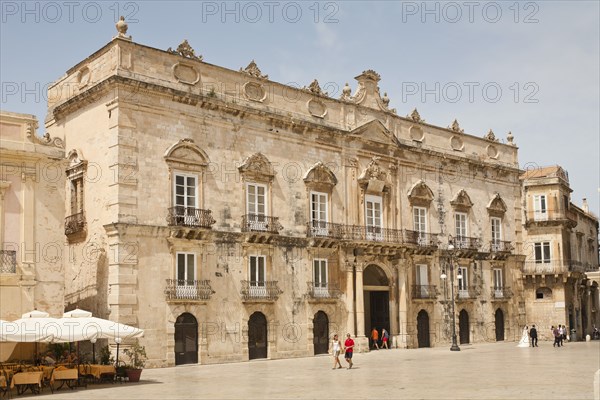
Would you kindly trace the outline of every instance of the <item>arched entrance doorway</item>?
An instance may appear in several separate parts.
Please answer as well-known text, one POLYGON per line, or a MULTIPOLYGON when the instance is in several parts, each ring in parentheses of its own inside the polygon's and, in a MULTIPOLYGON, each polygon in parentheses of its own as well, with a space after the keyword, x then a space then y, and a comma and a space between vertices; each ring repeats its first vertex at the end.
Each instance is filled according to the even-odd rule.
POLYGON ((429 319, 428 314, 425 310, 421 310, 417 316, 417 330, 418 346, 419 348, 426 347, 430 347, 429 323, 429 319))
POLYGON ((313 333, 314 355, 320 354, 324 354, 328 353, 329 341, 329 331, 328 327, 329 323, 326 313, 322 311, 318 311, 314 316, 313 325, 313 333))
POLYGON ((365 332, 369 334, 374 327, 379 331, 380 335, 383 328, 390 332, 390 320, 389 289, 389 281, 384 271, 377 265, 371 264, 364 270, 363 275, 364 304, 365 332))
POLYGON ((248 337, 249 359, 267 358, 267 353, 268 349, 267 346, 268 342, 267 322, 266 317, 261 312, 256 312, 251 315, 248 324, 248 337))
POLYGON ((496 341, 503 341, 504 339, 504 316, 503 311, 499 308, 498 308, 495 313, 495 331, 496 341))
POLYGON ((470 336, 469 329, 469 316, 466 310, 464 310, 464 309, 460 311, 459 316, 459 336, 460 344, 468 344, 470 341, 469 334, 470 336))
POLYGON ((184 313, 177 317, 175 324, 175 332, 174 336, 175 342, 175 365, 198 363, 198 324, 196 319, 191 313, 184 313))

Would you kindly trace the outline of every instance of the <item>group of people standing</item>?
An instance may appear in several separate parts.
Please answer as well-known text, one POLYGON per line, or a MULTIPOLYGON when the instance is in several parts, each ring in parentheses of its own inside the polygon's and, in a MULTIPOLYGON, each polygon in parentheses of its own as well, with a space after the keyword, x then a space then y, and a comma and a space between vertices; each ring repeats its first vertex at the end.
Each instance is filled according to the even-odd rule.
MULTIPOLYGON (((519 342, 518 347, 538 347, 538 334, 535 325, 532 325, 530 330, 527 325, 524 327, 521 339, 519 342)), ((553 326, 551 328, 551 332, 554 338, 553 347, 560 347, 564 345, 564 342, 567 338, 567 331, 566 326, 559 324, 557 327, 553 326)))

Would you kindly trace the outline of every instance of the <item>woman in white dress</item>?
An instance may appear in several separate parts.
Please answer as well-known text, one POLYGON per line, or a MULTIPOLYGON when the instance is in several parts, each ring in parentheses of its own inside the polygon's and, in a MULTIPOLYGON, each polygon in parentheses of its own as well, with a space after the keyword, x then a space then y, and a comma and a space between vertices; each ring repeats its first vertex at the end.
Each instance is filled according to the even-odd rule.
POLYGON ((518 347, 529 347, 530 345, 529 333, 528 328, 529 327, 525 326, 522 333, 522 336, 517 346, 518 347))

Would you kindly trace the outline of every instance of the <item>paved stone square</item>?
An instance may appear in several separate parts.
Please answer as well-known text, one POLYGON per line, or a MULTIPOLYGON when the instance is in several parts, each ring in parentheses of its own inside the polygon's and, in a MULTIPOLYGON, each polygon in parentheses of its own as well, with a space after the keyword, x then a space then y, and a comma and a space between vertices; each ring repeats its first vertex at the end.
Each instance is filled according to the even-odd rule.
POLYGON ((332 370, 331 356, 319 356, 308 358, 258 361, 230 364, 184 366, 169 368, 143 370, 142 382, 97 386, 71 391, 61 391, 49 396, 53 399, 317 399, 541 399, 547 400, 572 399, 593 399, 593 375, 600 367, 600 341, 585 343, 568 343, 562 348, 553 348, 551 342, 541 342, 538 348, 517 348, 514 342, 486 344, 463 345, 460 352, 452 352, 446 347, 407 350, 391 349, 355 355, 355 367, 351 370, 332 370))

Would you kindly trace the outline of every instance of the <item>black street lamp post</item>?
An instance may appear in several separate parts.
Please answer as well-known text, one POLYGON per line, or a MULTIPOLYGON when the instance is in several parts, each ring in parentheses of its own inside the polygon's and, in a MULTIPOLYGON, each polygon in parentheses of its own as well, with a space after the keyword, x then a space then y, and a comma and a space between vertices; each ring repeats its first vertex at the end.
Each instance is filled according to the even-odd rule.
MULTIPOLYGON (((452 351, 460 351, 460 348, 457 343, 456 327, 455 308, 454 281, 454 246, 452 243, 452 239, 450 236, 448 248, 449 257, 450 275, 451 297, 452 326, 452 345, 450 349, 452 351)), ((447 278, 445 271, 443 271, 441 275, 442 280, 447 278)), ((457 276, 457 279, 462 279, 459 269, 457 276)))

